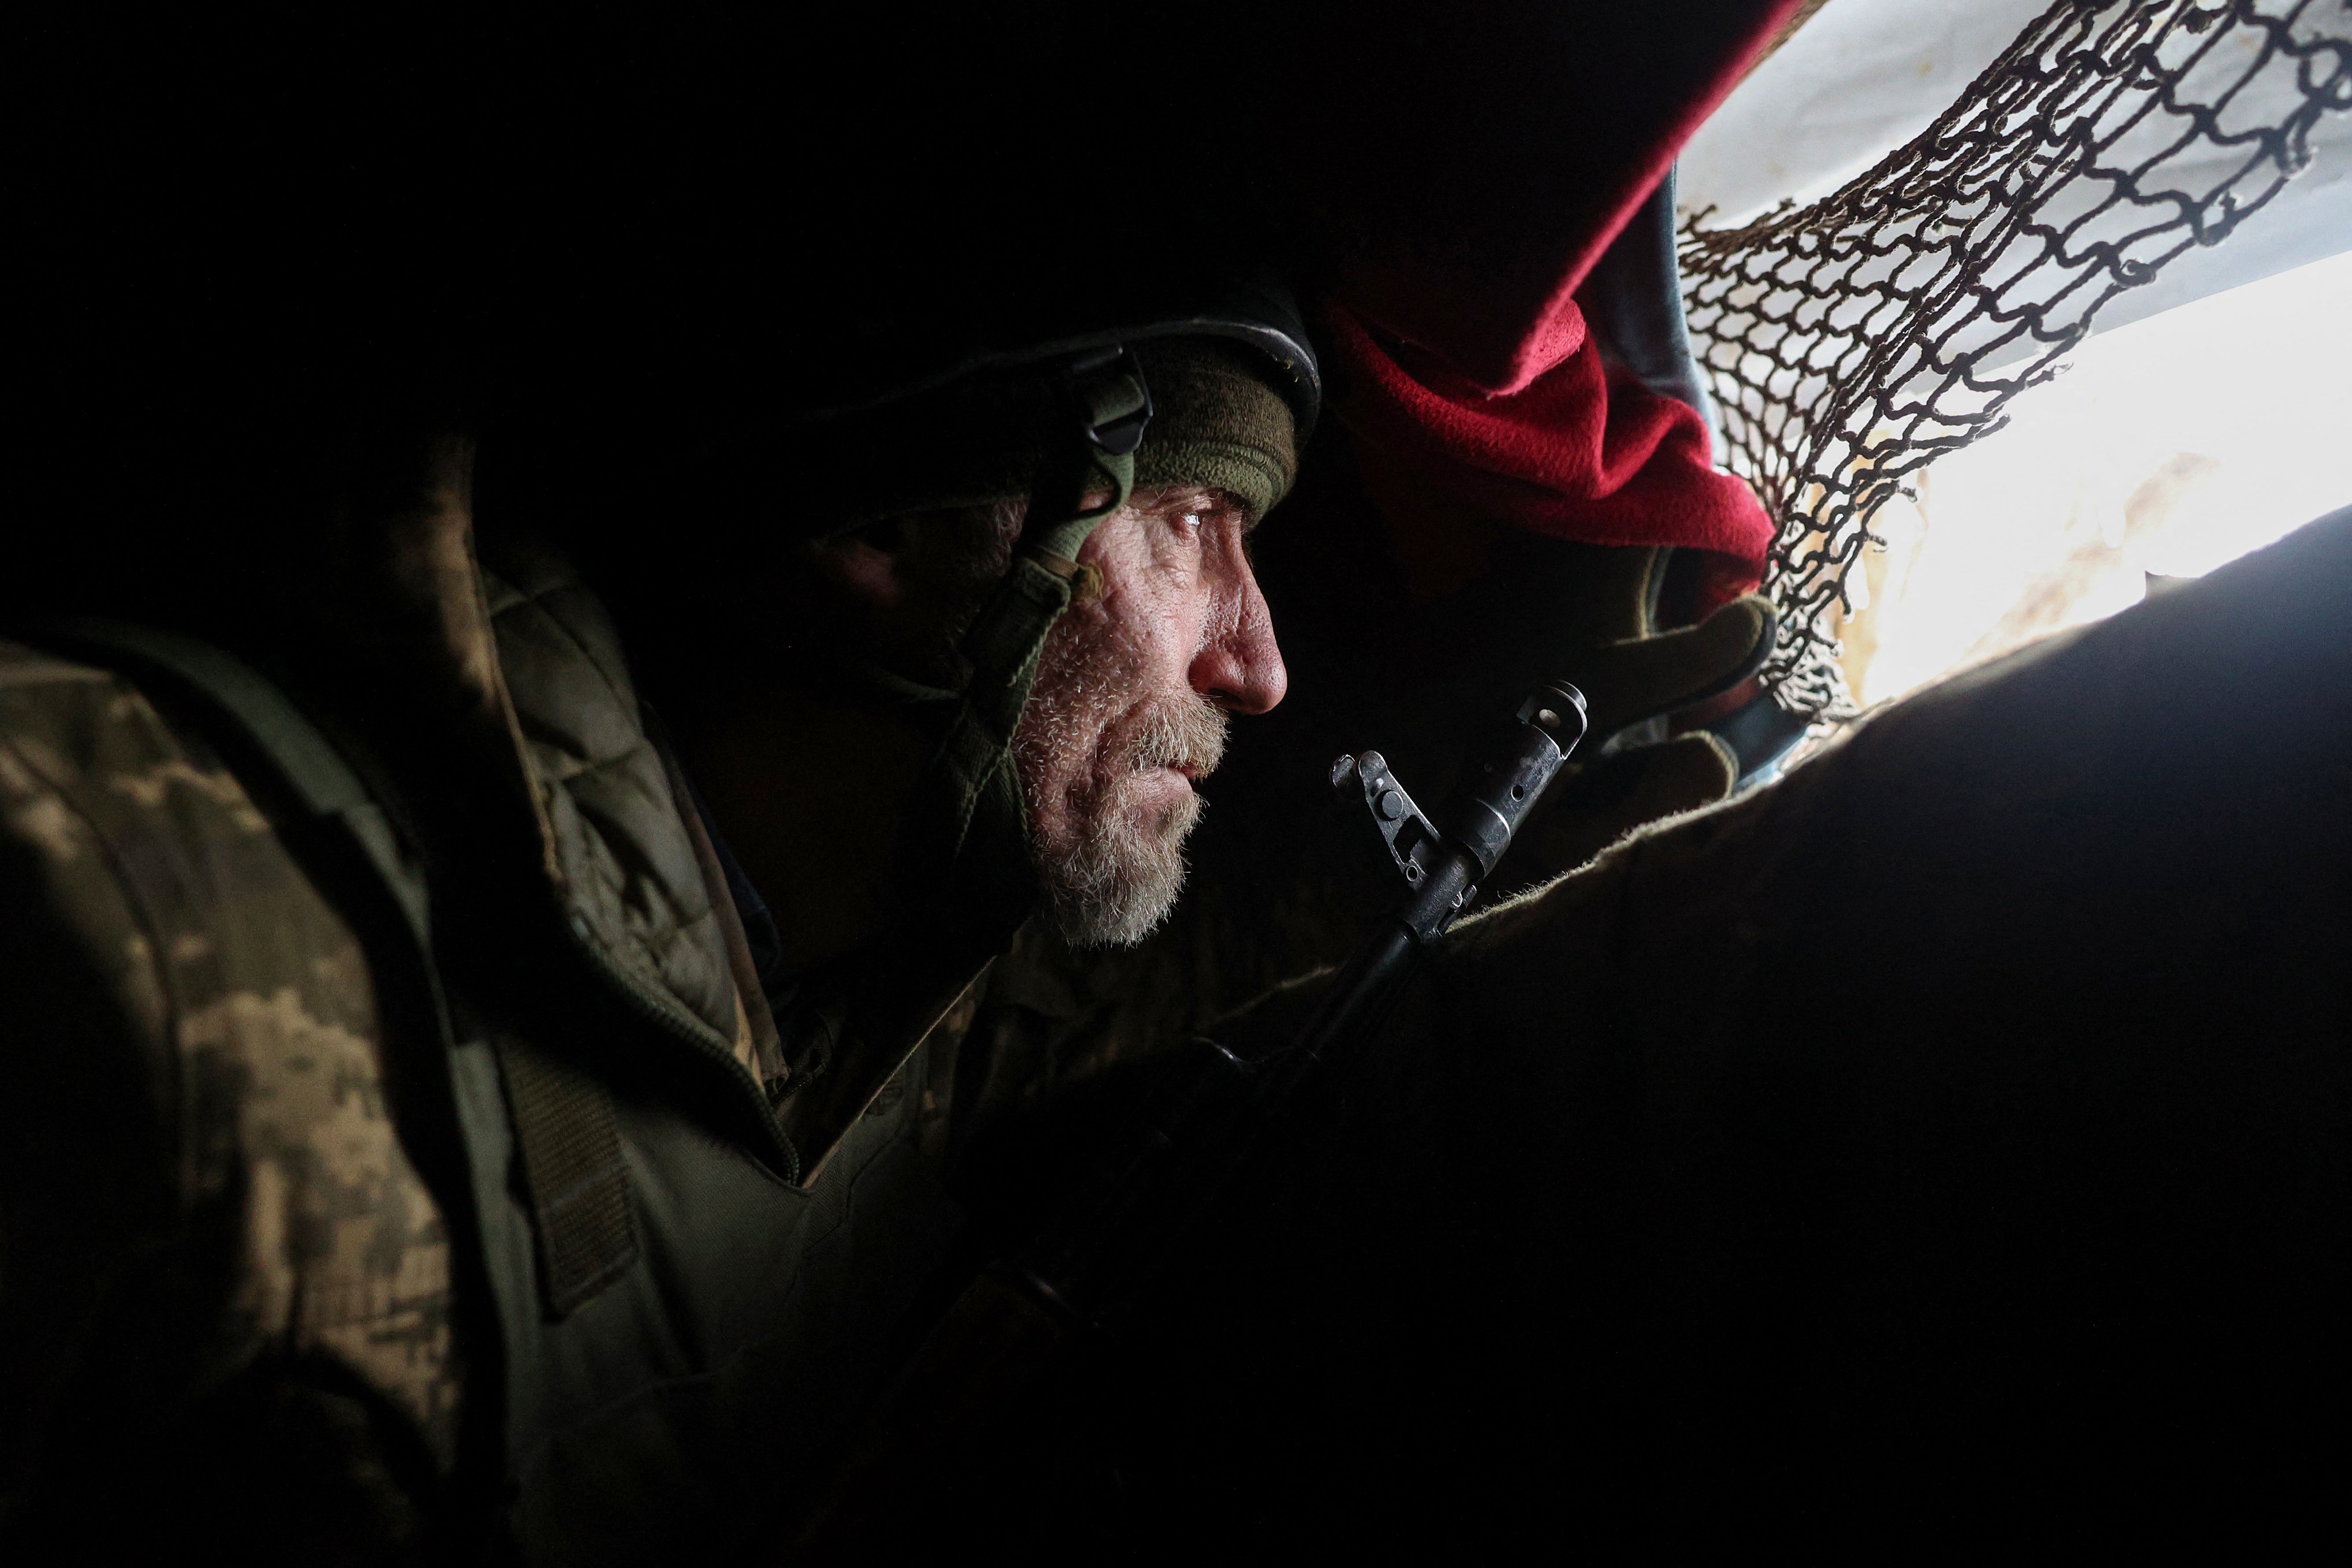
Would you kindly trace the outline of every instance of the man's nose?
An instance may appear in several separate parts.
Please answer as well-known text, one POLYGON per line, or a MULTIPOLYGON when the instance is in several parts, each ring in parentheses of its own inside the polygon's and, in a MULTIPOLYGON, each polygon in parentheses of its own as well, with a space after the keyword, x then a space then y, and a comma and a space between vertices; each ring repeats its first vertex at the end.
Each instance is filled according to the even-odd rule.
POLYGON ((1252 572, 1242 563, 1231 589, 1213 605, 1211 631, 1191 664, 1189 678, 1193 689, 1232 712, 1251 716, 1267 713, 1282 700, 1288 681, 1268 607, 1252 572))

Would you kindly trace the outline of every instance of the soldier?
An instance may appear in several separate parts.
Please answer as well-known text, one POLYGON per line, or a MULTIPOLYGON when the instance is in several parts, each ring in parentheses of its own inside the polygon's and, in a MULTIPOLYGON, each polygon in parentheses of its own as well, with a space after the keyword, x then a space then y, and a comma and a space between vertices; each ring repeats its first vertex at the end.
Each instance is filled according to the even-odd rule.
MULTIPOLYGON (((1219 854, 1258 859, 1123 968, 1084 956, 1137 947, 1169 918, 1230 721, 1272 711, 1287 681, 1247 541, 1291 487, 1320 402, 1318 361, 1288 297, 1262 281, 1141 276, 1105 308, 1010 350, 960 350, 880 398, 740 423, 695 451, 673 500, 703 547, 650 549, 634 512, 581 517, 530 447, 378 427, 331 465, 309 509, 221 546, 206 580, 245 584, 228 614, 174 587, 153 618, 22 617, 5 677, 11 1038, 72 1039, 9 1106, 11 1264, 9 1527, 22 1537, 184 1529, 303 1551, 456 1550, 509 1536, 531 1562, 616 1561, 787 1532, 817 1504, 929 1291, 1029 1223, 1070 1177, 1029 1138, 1020 1181, 998 1173, 1011 1115, 1056 1108, 1070 1084, 1185 1037, 1186 1022, 1337 955, 1380 895, 1346 856, 1230 835, 1219 854), (122 1465, 167 1476, 152 1508, 115 1514, 98 1501, 122 1465), (1023 955, 985 991, 982 973, 1027 928, 1023 955), (1073 985, 1109 1005, 1024 1006, 1073 985)), ((1741 601, 1731 637, 1651 690, 1657 708, 1752 665, 1762 616, 1741 601)))
MULTIPOLYGON (((793 1543, 942 1297, 1068 1181, 1067 1138, 1132 1065, 1272 985, 1337 957, 1380 889, 1258 788, 1192 831, 1195 896, 1174 904, 1202 778, 1230 747, 1256 786, 1365 742, 1364 716, 1292 703, 1245 537, 1291 486, 1322 392, 1307 332, 1280 292, 1179 268, 1177 288, 1074 219, 1102 184, 1051 183, 1052 244, 1107 257, 1111 290, 974 287, 1017 319, 924 303, 905 335, 776 372, 731 316, 774 280, 756 244, 705 298, 665 274, 658 337, 754 364, 660 383, 663 419, 546 437, 663 360, 626 358, 592 287, 537 288, 583 317, 509 350, 624 360, 574 391, 541 374, 528 415, 485 416, 440 358, 493 315, 457 291, 334 340, 331 376, 239 367, 295 389, 241 425, 195 418, 221 355, 173 361, 190 382, 133 455, 71 476, 137 476, 144 531, 63 580, 16 572, 0 683, 0 998, 10 1056, 0 1163, 4 1534, 12 1551, 233 1539, 257 1557, 497 1554, 586 1563, 793 1543)), ((1370 1055, 1157 1306, 1111 1411, 1058 1444, 1129 1491, 1150 1543, 1192 1556, 1258 1538, 1306 1552, 1607 1545, 1799 1540, 1857 1475, 1895 1525, 1969 1508, 2011 1523, 2051 1499, 2020 1480, 2126 1431, 2142 1478, 2177 1479, 2251 1415, 2307 1415, 2344 1381, 2317 1334, 2343 1250, 2334 984, 2344 674, 2325 602, 2346 576, 2340 521, 2210 591, 1993 673, 1877 727, 1788 787, 1654 832, 1462 933, 1370 1055), (1771 1003, 1826 939, 1870 957, 1862 1036, 1771 1003), (2193 1354, 2185 1417, 2139 1372, 2199 1332, 2249 1350, 2193 1354), (2270 1301, 2313 1392, 2284 1398, 2256 1331, 2270 1301), (2085 985, 2045 961, 2077 929, 2121 934, 2085 985), (2187 690, 2233 721, 2212 747, 2169 704, 2187 690), (2200 1050, 2251 1017, 2267 1056, 2200 1050), (2217 672, 2200 650, 2259 624, 2217 672), (2095 1014, 2138 1031, 2095 1051, 2095 1014)), ((1479 593, 1447 612, 1320 591, 1383 526, 1335 457, 1287 551, 1290 606, 1358 619, 1320 657, 1360 665, 1433 756, 1496 675, 1573 674, 1595 694, 1595 749, 1753 672, 1769 618, 1752 599, 1700 619, 1664 546, 1529 544, 1442 493, 1414 504, 1491 549, 1479 593), (1460 669, 1412 666, 1482 636, 1460 669)), ((1420 373, 1412 332, 1389 332, 1356 366, 1476 407, 1568 340, 1553 308, 1667 119, 1735 63, 1738 28, 1717 17, 1714 61, 1649 106, 1545 88, 1531 102, 1601 105, 1617 136, 1529 135, 1500 166, 1574 186, 1580 233, 1557 255, 1488 189, 1480 243, 1450 181, 1414 185, 1433 225, 1363 290, 1479 374, 1420 373), (1460 267, 1517 235, 1538 263, 1460 267)), ((1595 760, 1519 880, 1580 863, 1630 824, 1727 792, 1737 759, 1700 731, 1595 760)), ((428 276, 438 230, 384 222, 400 248, 368 280, 428 276)), ((1278 1042, 1294 988, 1224 1035, 1278 1042)), ((971 201, 958 261, 1013 227, 971 201)), ((828 1515, 814 1544, 857 1549, 863 1521, 828 1515)), ((824 336, 827 300, 792 302, 794 333, 824 336)), ((1024 100, 1065 141, 1065 98, 1024 100)), ((2147 1483, 2089 1505, 2154 1508, 2147 1483)), ((1381 209, 1386 178, 1339 194, 1381 209)))
POLYGON ((347 636, 299 624, 281 653, 415 683, 399 705, 341 702, 190 638, 117 622, 47 626, 8 649, 6 758, 10 1017, 72 1047, 10 1116, 11 1530, 223 1531, 338 1552, 397 1549, 500 1511, 533 1561, 623 1560, 689 1539, 724 1545, 805 1505, 916 1290, 949 1255, 956 1220, 943 1182, 961 998, 1035 898, 1076 943, 1134 943, 1165 917, 1183 876, 1182 844, 1232 716, 1272 708, 1285 675, 1244 540, 1288 487, 1316 406, 1315 361, 1279 298, 1244 300, 967 370, 939 393, 972 437, 844 516, 810 508, 759 589, 803 622, 763 664, 728 666, 726 636, 681 632, 667 666, 726 672, 643 707, 625 645, 569 560, 537 542, 472 542, 465 452, 428 446, 404 505, 352 529, 387 570, 340 605, 347 636), (111 1515, 95 1505, 129 1451, 172 1477, 152 1511, 111 1515), (421 769, 409 724, 443 725, 421 769), (419 643, 381 651, 397 620, 419 643))
MULTIPOLYGON (((1121 972, 1062 960, 1145 936, 1169 913, 1226 723, 1273 708, 1286 681, 1244 539, 1291 486, 1321 394, 1307 330, 1280 288, 1224 283, 1198 252, 1248 254, 1229 206, 1192 233, 1183 181, 1145 221, 1103 225, 1090 204, 1129 193, 1118 135, 1069 168, 1058 96, 1014 92, 947 49, 922 65, 928 87, 963 86, 981 150, 942 149, 973 190, 855 192, 851 215, 897 220, 859 253, 881 281, 862 295, 777 309, 772 222, 725 227, 776 165, 761 50, 688 49, 665 104, 728 109, 667 132, 659 242, 606 246, 607 163, 489 165, 457 101, 510 104, 526 150, 578 89, 564 71, 511 99, 420 29, 413 41, 357 40, 373 89, 333 103, 334 69, 221 96, 341 133, 309 139, 188 104, 186 139, 133 143, 130 188, 67 177, 53 287, 106 301, 56 335, 37 528, 7 583, 0 1014, 8 1019, 0 1530, 29 1546, 235 1538, 258 1556, 457 1551, 511 1538, 530 1561, 614 1561, 782 1537, 824 1495, 856 1416, 919 1326, 919 1299, 1030 1214, 1016 1198, 967 1225, 960 1163, 992 1122, 1344 947, 1360 876, 1322 871, 1259 909, 1243 878, 1121 972), (1064 1051, 1073 985, 1115 997, 1119 1050, 1064 1051), (100 189, 154 231, 119 246, 81 198, 100 189), (1053 950, 983 998, 974 981, 1015 940, 1053 950), (495 289, 448 262, 502 233, 495 289), (635 484, 592 495, 632 435, 635 484), (1008 152, 984 134, 1001 118, 1043 138, 1008 152), (77 336, 99 319, 139 376, 77 336), (938 229, 974 236, 949 266, 929 258, 938 229), (531 367, 501 401, 482 361, 531 367), (985 1051, 958 1049, 987 1003, 985 1051)), ((1089 34, 1022 80, 1094 81, 1115 51, 1089 34)), ((123 72, 176 103, 194 73, 167 49, 123 72)), ((635 122, 600 100, 593 133, 644 157, 635 122)), ((270 57, 224 32, 188 57, 270 57)), ((1283 844, 1265 885, 1318 855, 1283 844)), ((1035 66, 1011 33, 993 57, 1035 66)))

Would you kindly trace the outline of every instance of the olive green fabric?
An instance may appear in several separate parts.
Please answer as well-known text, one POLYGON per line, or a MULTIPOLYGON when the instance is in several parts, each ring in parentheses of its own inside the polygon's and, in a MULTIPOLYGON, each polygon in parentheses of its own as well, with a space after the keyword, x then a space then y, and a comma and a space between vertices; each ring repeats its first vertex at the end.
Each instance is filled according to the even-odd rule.
POLYGON ((1154 415, 1137 456, 1136 481, 1139 488, 1195 484, 1226 489, 1245 503, 1255 517, 1262 517, 1287 494, 1297 474, 1298 457, 1295 415, 1264 369, 1263 355, 1227 341, 1202 337, 1150 340, 1133 349, 1154 399, 1154 415))

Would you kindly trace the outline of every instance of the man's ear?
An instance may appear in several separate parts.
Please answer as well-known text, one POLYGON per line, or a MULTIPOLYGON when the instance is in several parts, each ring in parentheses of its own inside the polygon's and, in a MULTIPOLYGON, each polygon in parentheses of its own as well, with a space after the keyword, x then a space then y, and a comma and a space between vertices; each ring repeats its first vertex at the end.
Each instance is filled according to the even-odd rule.
POLYGON ((887 518, 840 534, 807 542, 800 548, 814 574, 828 591, 856 610, 887 616, 902 609, 915 592, 921 566, 914 531, 901 518, 887 518))

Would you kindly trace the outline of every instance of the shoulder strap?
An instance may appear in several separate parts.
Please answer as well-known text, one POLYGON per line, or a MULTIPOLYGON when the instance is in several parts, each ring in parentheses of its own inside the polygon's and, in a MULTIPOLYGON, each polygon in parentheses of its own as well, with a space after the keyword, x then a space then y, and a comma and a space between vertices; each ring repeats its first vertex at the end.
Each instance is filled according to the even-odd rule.
POLYGON ((958 883, 963 894, 1002 904, 1006 933, 1028 913, 1025 843, 1012 744, 1049 631, 1072 603, 1099 591, 1099 574, 1076 559, 1096 526, 1125 506, 1133 489, 1135 455, 1154 412, 1143 373, 1123 346, 1078 354, 1056 371, 1065 424, 1055 434, 1007 571, 986 599, 961 641, 971 674, 914 792, 909 831, 901 844, 899 874, 904 886, 940 893, 958 883), (975 819, 986 810, 1008 842, 980 845, 979 864, 971 866, 975 819))
MULTIPOLYGON (((425 876, 356 770, 317 727, 273 683, 236 656, 197 639, 150 626, 84 619, 45 627, 60 643, 117 653, 172 678, 204 699, 265 757, 299 801, 314 815, 338 823, 375 873, 413 935, 444 1050, 456 1040, 432 942, 429 891, 425 876)), ((559 1319, 593 1297, 634 1265, 640 1249, 613 1103, 604 1084, 572 1063, 499 1032, 496 1046, 531 1201, 546 1308, 559 1319)))

